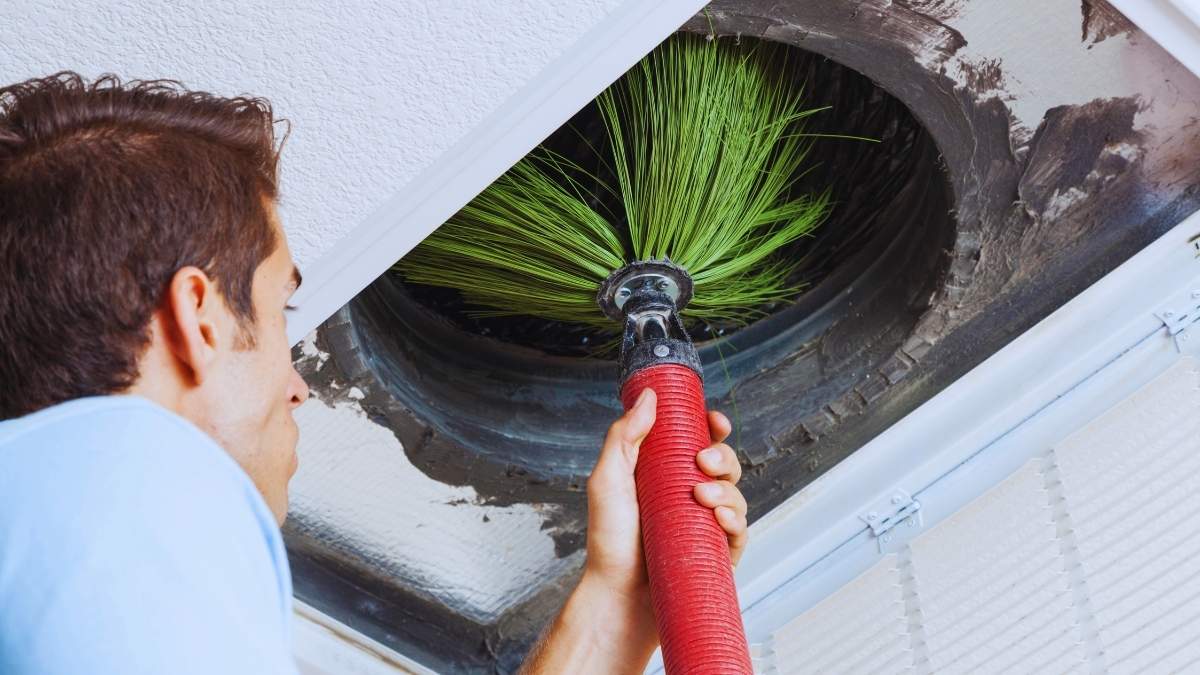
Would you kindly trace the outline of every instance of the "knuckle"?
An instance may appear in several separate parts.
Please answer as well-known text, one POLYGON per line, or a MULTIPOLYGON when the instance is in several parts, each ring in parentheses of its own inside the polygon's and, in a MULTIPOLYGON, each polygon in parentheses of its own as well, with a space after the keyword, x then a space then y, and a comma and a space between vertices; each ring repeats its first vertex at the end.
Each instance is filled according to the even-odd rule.
POLYGON ((719 506, 729 507, 732 509, 736 500, 730 490, 730 484, 725 480, 716 480, 715 484, 720 488, 720 495, 715 499, 719 506))

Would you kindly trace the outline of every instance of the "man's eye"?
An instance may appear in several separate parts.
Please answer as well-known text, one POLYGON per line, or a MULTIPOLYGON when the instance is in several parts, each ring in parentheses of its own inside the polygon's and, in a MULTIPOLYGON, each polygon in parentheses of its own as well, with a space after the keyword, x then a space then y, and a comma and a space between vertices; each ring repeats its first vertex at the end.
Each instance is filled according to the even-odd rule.
POLYGON ((289 304, 286 304, 284 309, 289 312, 294 311, 298 308, 297 307, 293 305, 289 304))

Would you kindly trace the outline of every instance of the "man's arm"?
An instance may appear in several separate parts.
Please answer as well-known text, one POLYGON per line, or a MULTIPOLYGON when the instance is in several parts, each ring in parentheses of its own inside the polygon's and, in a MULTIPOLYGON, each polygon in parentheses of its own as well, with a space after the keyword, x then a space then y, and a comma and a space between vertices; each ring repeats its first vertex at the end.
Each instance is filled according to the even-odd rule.
POLYGON ((641 673, 658 643, 648 592, 636 597, 617 597, 593 576, 585 574, 558 616, 531 651, 521 671, 523 675, 546 673, 641 673))
MULTIPOLYGON (((636 405, 611 426, 588 484, 588 509, 587 560, 582 578, 562 610, 530 654, 521 672, 530 675, 544 673, 641 673, 658 643, 642 550, 634 474, 640 445, 654 423, 656 398, 649 389, 636 405)), ((729 537, 731 558, 735 564, 740 558, 747 540, 746 502, 735 486, 742 472, 733 450, 723 443, 732 426, 722 414, 714 412, 709 417, 711 436, 717 444, 698 454, 697 464, 714 482, 697 485, 696 498, 702 504, 714 509, 714 515, 729 537)))

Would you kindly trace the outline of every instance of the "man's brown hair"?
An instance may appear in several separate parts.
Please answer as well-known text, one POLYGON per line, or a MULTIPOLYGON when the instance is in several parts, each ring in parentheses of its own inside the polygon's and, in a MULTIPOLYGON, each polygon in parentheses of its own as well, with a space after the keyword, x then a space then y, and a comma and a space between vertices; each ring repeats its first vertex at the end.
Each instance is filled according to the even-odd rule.
POLYGON ((271 104, 259 98, 226 98, 185 90, 177 81, 122 81, 109 74, 89 83, 75 73, 61 73, 0 88, 0 419, 18 416, 73 398, 126 391, 138 377, 137 362, 149 344, 149 322, 176 271, 191 264, 207 272, 244 326, 254 322, 251 288, 254 271, 279 243, 268 210, 277 193, 277 153, 271 104))

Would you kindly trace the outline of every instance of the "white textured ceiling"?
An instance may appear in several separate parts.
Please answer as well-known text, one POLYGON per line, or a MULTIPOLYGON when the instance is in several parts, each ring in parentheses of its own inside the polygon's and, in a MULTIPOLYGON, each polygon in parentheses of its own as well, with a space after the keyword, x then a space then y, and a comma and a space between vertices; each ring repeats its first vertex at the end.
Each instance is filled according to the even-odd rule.
POLYGON ((617 0, 573 0, 565 4, 527 0, 476 0, 469 3, 410 0, 276 3, 265 0, 220 0, 188 4, 134 0, 98 3, 88 0, 13 2, 0 2, 0 81, 6 84, 70 68, 90 77, 109 71, 128 78, 174 78, 190 87, 227 95, 250 93, 272 99, 278 114, 293 122, 282 168, 282 212, 294 254, 301 267, 312 263, 402 187, 430 165, 620 4, 617 0))

